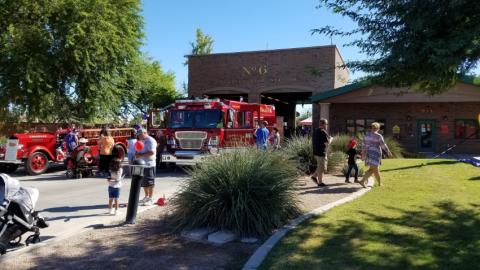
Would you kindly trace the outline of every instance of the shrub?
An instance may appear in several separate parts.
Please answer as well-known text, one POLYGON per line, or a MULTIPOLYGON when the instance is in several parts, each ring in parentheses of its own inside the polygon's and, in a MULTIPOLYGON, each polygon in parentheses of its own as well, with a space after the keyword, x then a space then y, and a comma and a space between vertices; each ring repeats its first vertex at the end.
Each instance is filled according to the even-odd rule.
POLYGON ((327 172, 329 174, 341 172, 342 169, 345 163, 346 155, 344 152, 336 151, 329 151, 328 153, 327 172))
POLYGON ((173 213, 172 218, 178 229, 188 228, 207 227, 230 230, 243 236, 265 236, 271 233, 272 229, 277 228, 284 224, 287 220, 296 216, 300 213, 297 196, 295 192, 295 184, 298 172, 294 165, 283 157, 275 152, 252 149, 238 150, 219 156, 215 156, 207 159, 200 165, 189 171, 191 180, 184 184, 172 200, 173 213))
MULTIPOLYGON (((341 134, 341 135, 334 136, 332 142, 331 142, 329 147, 330 151, 335 152, 339 151, 344 153, 348 150, 347 147, 347 146, 349 142, 352 138, 353 137, 345 134, 341 134)), ((359 139, 357 139, 358 144, 359 143, 359 139)))
POLYGON ((386 144, 390 150, 394 158, 401 158, 403 157, 402 152, 404 152, 404 150, 400 143, 392 137, 385 137, 384 139, 386 144))
POLYGON ((286 140, 286 144, 281 150, 287 159, 291 160, 295 164, 297 168, 305 173, 310 173, 315 165, 316 164, 313 153, 312 142, 311 137, 304 137, 294 136, 286 140))
POLYGON ((5 136, 0 136, 0 145, 6 144, 7 140, 7 137, 5 136))

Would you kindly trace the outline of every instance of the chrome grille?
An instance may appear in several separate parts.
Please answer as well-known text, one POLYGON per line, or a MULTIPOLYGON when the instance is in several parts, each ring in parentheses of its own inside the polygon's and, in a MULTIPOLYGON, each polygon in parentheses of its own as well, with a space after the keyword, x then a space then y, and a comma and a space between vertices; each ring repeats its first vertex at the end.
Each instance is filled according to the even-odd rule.
POLYGON ((181 149, 201 149, 207 136, 207 132, 199 131, 178 131, 174 133, 179 143, 181 149))

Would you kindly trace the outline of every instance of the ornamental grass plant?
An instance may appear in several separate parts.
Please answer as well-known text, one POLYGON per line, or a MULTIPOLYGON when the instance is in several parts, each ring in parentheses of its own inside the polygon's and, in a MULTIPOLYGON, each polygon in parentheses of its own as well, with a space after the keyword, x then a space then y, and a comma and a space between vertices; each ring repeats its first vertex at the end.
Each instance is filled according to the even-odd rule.
POLYGON ((207 227, 232 231, 242 236, 258 236, 263 237, 269 235, 272 230, 281 226, 290 219, 300 215, 299 202, 294 191, 298 171, 292 163, 274 151, 265 151, 250 148, 238 150, 218 156, 212 156, 193 169, 189 170, 190 180, 184 184, 172 200, 172 220, 179 230, 203 227, 207 227))
POLYGON ((286 158, 294 163, 298 169, 305 173, 309 173, 313 171, 316 163, 313 153, 312 143, 312 139, 308 136, 304 137, 298 136, 294 136, 286 140, 285 146, 281 150, 286 158))

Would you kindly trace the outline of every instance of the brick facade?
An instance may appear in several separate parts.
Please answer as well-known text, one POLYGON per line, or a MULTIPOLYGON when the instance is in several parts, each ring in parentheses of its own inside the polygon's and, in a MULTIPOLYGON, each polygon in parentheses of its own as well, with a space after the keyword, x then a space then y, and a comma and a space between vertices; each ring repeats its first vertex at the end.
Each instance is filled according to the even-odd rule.
MULTIPOLYGON (((188 92, 189 96, 201 96, 205 94, 212 96, 219 95, 242 95, 247 102, 258 103, 262 102, 271 104, 268 100, 262 99, 261 94, 268 94, 291 93, 288 99, 290 106, 275 104, 279 115, 285 116, 287 122, 294 123, 295 117, 295 104, 308 100, 311 94, 329 90, 344 85, 348 80, 349 74, 347 69, 337 67, 344 64, 336 45, 324 46, 260 51, 229 53, 224 53, 196 56, 189 56, 188 64, 189 70, 188 92), (295 95, 295 93, 302 93, 302 95, 295 95)), ((318 105, 314 104, 313 111, 317 110, 318 105)), ((314 121, 319 122, 314 116, 314 121)))

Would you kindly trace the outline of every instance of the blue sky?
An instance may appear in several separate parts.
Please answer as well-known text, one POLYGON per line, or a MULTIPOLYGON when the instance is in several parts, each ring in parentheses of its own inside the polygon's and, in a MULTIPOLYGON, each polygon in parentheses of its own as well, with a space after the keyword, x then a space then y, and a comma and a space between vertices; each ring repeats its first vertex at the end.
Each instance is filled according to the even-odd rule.
MULTIPOLYGON (((190 42, 195 41, 195 30, 199 28, 214 39, 213 52, 217 53, 315 46, 330 44, 330 38, 318 35, 311 35, 310 30, 325 25, 333 25, 346 29, 350 29, 355 26, 348 20, 333 14, 328 10, 316 8, 318 1, 314 0, 245 0, 241 1, 217 0, 194 1, 178 0, 173 1, 149 0, 143 0, 143 13, 145 21, 145 36, 143 50, 156 60, 160 61, 164 70, 173 71, 176 76, 176 85, 180 88, 183 82, 188 83, 187 67, 183 66, 184 56, 191 51, 190 42)), ((351 40, 348 39, 333 38, 332 42, 338 46, 345 61, 362 58, 355 48, 350 47, 346 48, 341 46, 351 40)), ((350 75, 355 78, 358 74, 350 75)))

